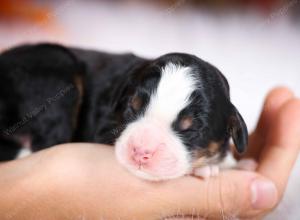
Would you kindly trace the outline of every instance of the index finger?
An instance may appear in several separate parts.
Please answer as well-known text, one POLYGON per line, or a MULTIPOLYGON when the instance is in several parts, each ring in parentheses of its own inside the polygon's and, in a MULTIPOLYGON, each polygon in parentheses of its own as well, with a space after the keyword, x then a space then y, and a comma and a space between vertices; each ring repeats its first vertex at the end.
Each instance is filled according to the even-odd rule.
POLYGON ((248 157, 258 159, 259 156, 262 148, 265 144, 266 138, 266 136, 271 128, 272 124, 272 122, 276 116, 278 112, 285 103, 290 100, 293 99, 294 95, 290 89, 283 87, 278 87, 274 89, 267 95, 267 96, 256 128, 254 132, 249 138, 249 149, 245 156, 243 157, 248 157))
POLYGON ((266 144, 263 150, 259 159, 259 166, 257 170, 260 173, 264 176, 273 180, 277 187, 281 196, 282 196, 286 186, 289 177, 294 164, 298 156, 299 151, 300 147, 300 100, 296 99, 293 99, 284 104, 279 111, 272 124, 272 128, 266 138, 266 144))

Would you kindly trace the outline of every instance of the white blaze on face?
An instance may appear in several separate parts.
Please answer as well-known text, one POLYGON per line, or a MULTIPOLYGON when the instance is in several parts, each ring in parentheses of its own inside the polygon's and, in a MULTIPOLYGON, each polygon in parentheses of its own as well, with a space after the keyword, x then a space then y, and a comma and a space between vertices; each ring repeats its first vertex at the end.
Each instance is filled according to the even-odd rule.
POLYGON ((136 175, 149 180, 158 180, 175 178, 186 174, 191 169, 190 157, 186 148, 178 136, 172 129, 172 123, 176 120, 178 115, 189 103, 189 99, 192 93, 196 88, 196 80, 193 75, 190 67, 185 67, 169 63, 161 69, 161 77, 156 90, 151 96, 150 100, 145 112, 144 116, 128 125, 119 138, 116 143, 116 155, 119 162, 136 175))
POLYGON ((172 123, 176 118, 179 112, 186 107, 189 103, 189 98, 192 93, 196 89, 195 81, 191 72, 191 68, 187 67, 183 67, 170 63, 162 69, 162 76, 156 91, 151 98, 150 102, 145 115, 147 117, 160 117, 164 119, 168 123, 172 123))

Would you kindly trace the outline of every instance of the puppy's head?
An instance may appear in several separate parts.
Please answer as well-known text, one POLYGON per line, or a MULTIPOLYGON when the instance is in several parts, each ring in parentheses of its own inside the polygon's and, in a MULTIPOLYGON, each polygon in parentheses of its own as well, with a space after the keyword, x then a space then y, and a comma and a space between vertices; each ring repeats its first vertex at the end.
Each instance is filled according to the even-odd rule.
POLYGON ((195 56, 184 54, 168 54, 149 63, 141 69, 133 73, 119 91, 115 113, 117 117, 118 125, 122 127, 117 136, 116 145, 116 155, 119 162, 136 175, 149 180, 158 180, 175 178, 188 173, 195 167, 200 167, 212 163, 219 162, 225 154, 228 148, 228 141, 231 136, 238 152, 243 152, 247 144, 247 128, 242 118, 230 101, 228 83, 222 74, 214 67, 195 56))

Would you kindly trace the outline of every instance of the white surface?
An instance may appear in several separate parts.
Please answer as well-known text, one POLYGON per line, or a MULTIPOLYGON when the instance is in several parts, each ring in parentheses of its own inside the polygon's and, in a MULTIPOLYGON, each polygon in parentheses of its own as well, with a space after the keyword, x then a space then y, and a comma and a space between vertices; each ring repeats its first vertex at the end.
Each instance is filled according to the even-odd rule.
MULTIPOLYGON (((15 43, 39 39, 57 39, 65 43, 116 52, 132 51, 140 55, 154 57, 169 52, 186 52, 195 54, 217 66, 229 80, 232 91, 232 100, 240 111, 250 129, 254 127, 265 95, 273 86, 284 85, 290 87, 299 97, 300 93, 300 33, 297 29, 288 22, 284 13, 265 19, 249 14, 241 16, 228 15, 224 16, 214 16, 191 9, 186 11, 184 1, 179 1, 175 4, 165 9, 145 8, 143 6, 127 5, 126 6, 100 3, 93 1, 80 2, 71 0, 67 0, 53 5, 55 13, 53 15, 67 30, 63 37, 43 34, 43 25, 27 28, 9 29, 0 24, 0 45, 4 46, 11 45, 15 43)), ((300 211, 298 207, 300 203, 300 161, 298 161, 283 202, 276 214, 269 219, 281 219, 298 220, 300 216, 300 211)))

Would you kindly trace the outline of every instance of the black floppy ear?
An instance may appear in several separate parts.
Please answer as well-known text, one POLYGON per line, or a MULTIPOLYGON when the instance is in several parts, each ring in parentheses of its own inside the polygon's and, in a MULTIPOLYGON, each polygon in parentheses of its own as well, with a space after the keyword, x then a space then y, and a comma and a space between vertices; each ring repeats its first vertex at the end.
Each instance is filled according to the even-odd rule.
POLYGON ((236 149, 238 153, 244 153, 248 144, 248 132, 247 127, 242 117, 236 108, 232 104, 232 111, 231 115, 229 119, 229 125, 228 129, 231 136, 235 145, 236 149))

